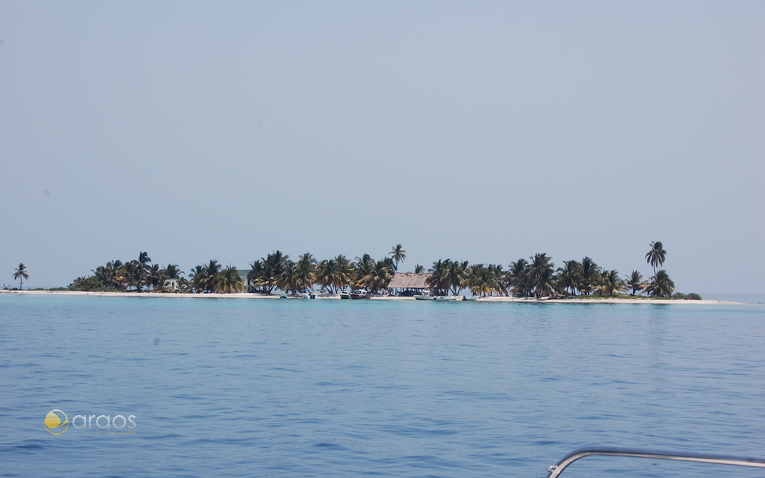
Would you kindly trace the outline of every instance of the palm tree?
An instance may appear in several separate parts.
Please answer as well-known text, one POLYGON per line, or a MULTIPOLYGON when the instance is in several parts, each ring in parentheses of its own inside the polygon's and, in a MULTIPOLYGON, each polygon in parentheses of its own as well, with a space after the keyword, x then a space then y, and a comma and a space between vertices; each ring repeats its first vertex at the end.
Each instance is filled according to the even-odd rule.
POLYGON ((586 257, 582 260, 581 267, 582 265, 580 282, 577 287, 583 295, 589 295, 592 290, 598 286, 601 278, 600 268, 590 257, 586 257))
POLYGON ((574 260, 564 261, 564 267, 557 269, 558 275, 558 286, 564 293, 568 288, 574 296, 578 285, 581 281, 582 273, 582 264, 574 260))
POLYGON ((148 284, 151 284, 152 290, 156 290, 164 286, 165 279, 164 275, 158 264, 154 264, 148 268, 148 284))
POLYGON ((107 262, 105 266, 100 266, 93 270, 94 275, 105 287, 121 290, 126 290, 126 275, 125 268, 122 262, 118 260, 107 262))
POLYGON ((133 287, 136 291, 140 292, 143 285, 143 269, 140 263, 135 259, 124 264, 125 284, 127 288, 133 287))
POLYGON ((254 289, 266 294, 270 294, 274 289, 278 287, 285 269, 289 256, 283 254, 281 251, 277 250, 267 256, 251 263, 251 269, 248 275, 248 281, 254 289))
POLYGON ((299 287, 296 279, 297 275, 297 266, 292 260, 284 260, 282 271, 278 278, 277 283, 278 288, 285 292, 296 293, 299 289, 299 287))
POLYGON ((138 270, 138 282, 139 284, 138 291, 140 291, 142 286, 146 284, 146 280, 145 277, 147 273, 151 275, 151 266, 149 265, 151 262, 151 258, 149 257, 147 252, 139 252, 139 257, 138 262, 140 266, 138 270))
POLYGON ((656 241, 651 243, 649 252, 645 255, 646 261, 652 266, 654 270, 655 275, 657 266, 661 267, 665 261, 666 257, 666 251, 664 250, 661 242, 656 241))
POLYGON ((524 259, 522 258, 514 262, 511 262, 509 269, 505 276, 506 287, 511 290, 514 295, 519 295, 525 297, 530 297, 533 287, 532 277, 530 273, 530 264, 524 259))
POLYGON ((502 295, 506 295, 507 291, 503 283, 504 272, 501 265, 495 264, 489 264, 487 267, 487 282, 490 289, 489 294, 496 292, 502 295))
POLYGON ((394 274, 392 267, 392 262, 389 262, 384 259, 374 263, 373 267, 368 271, 367 275, 362 278, 361 283, 366 287, 375 292, 387 287, 394 274))
POLYGON ((163 270, 164 275, 169 279, 178 279, 184 274, 182 270, 180 270, 178 266, 174 264, 168 264, 163 270))
POLYGON ((216 261, 218 260, 210 260, 207 266, 205 266, 205 280, 204 285, 205 291, 212 292, 216 290, 216 285, 219 279, 219 275, 222 267, 223 266, 216 261))
POLYGON ((637 270, 633 270, 631 274, 627 278, 625 283, 628 288, 631 289, 631 295, 634 296, 638 292, 644 289, 646 285, 641 274, 637 270))
POLYGON ((534 289, 535 294, 537 298, 553 295, 554 287, 554 265, 549 257, 546 256, 546 253, 539 253, 531 258, 530 269, 529 273, 534 289))
POLYGON ((475 264, 467 267, 465 285, 470 288, 473 295, 480 295, 484 296, 498 292, 504 292, 502 281, 503 272, 500 266, 491 264, 487 266, 480 264, 475 264))
POLYGON ((602 295, 613 296, 626 289, 624 282, 620 279, 617 270, 604 271, 602 275, 601 285, 599 291, 602 295))
POLYGON ((437 295, 442 295, 443 291, 449 287, 447 277, 448 268, 451 261, 447 259, 448 260, 441 260, 435 261, 429 271, 430 275, 426 279, 426 283, 430 289, 436 291, 437 295))
POLYGON ((447 288, 451 289, 452 295, 457 295, 461 289, 465 287, 466 285, 468 261, 449 261, 446 273, 446 283, 444 284, 447 288))
POLYGON ((29 276, 27 271, 26 270, 26 266, 22 263, 21 262, 15 271, 13 276, 14 280, 20 280, 20 289, 23 289, 23 281, 24 279, 28 279, 29 276))
POLYGON ((534 293, 538 299, 544 296, 552 295, 554 287, 554 265, 549 257, 544 253, 540 254, 535 254, 531 259, 531 263, 529 267, 529 272, 531 283, 534 288, 534 293))
POLYGON ((191 270, 190 275, 190 286, 192 290, 198 293, 204 291, 205 284, 206 280, 206 269, 204 265, 197 265, 191 270))
POLYGON ((368 276, 375 266, 375 262, 373 258, 368 254, 364 254, 360 257, 357 257, 354 263, 355 275, 354 281, 359 285, 363 285, 363 281, 364 277, 368 276))
POLYGON ((646 289, 650 296, 667 297, 671 297, 672 293, 675 289, 674 282, 669 277, 665 270, 659 270, 651 279, 650 283, 646 289))
POLYGON ((242 292, 244 289, 244 283, 236 268, 230 265, 216 275, 215 286, 216 292, 227 293, 242 292))
POLYGON ((393 260, 395 264, 395 270, 397 270, 398 265, 406 259, 406 252, 403 248, 401 244, 397 244, 394 246, 389 254, 393 260))
POLYGON ((414 273, 422 273, 425 271, 425 267, 419 264, 416 264, 414 269, 414 273))
POLYGON ((337 279, 337 263, 333 258, 328 260, 323 260, 317 265, 316 280, 321 287, 323 289, 333 293, 337 291, 335 284, 337 279))
POLYGON ((305 253, 299 257, 296 267, 295 281, 298 288, 301 289, 311 289, 316 279, 315 266, 316 268, 316 261, 311 253, 305 253))

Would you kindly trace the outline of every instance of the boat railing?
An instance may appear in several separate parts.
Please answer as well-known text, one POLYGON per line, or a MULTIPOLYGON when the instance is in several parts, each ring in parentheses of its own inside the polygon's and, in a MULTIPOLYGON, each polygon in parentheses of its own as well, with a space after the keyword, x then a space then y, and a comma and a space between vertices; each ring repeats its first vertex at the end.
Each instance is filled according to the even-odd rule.
POLYGON ((592 448, 580 448, 568 454, 555 465, 551 466, 547 469, 549 474, 548 478, 557 478, 565 468, 575 461, 588 456, 610 456, 631 457, 672 460, 681 461, 743 466, 765 468, 765 459, 698 453, 690 453, 674 452, 618 447, 594 447, 592 448))

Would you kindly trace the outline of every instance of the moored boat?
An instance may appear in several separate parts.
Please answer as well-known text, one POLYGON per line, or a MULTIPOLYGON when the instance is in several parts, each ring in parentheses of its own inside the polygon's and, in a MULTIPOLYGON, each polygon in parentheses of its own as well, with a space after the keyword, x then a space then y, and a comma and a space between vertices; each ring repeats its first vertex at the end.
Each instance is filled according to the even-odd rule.
POLYGON ((350 298, 353 299, 370 299, 371 297, 368 291, 364 290, 353 290, 350 294, 350 298))
POLYGON ((435 300, 435 296, 433 296, 424 294, 422 295, 414 295, 414 298, 417 300, 435 300))

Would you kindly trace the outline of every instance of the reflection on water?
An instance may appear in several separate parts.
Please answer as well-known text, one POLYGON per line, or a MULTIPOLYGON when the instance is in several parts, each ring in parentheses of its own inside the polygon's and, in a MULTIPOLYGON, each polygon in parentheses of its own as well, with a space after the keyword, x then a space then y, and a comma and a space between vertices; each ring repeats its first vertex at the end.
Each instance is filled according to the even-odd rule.
MULTIPOLYGON (((761 456, 765 447, 765 309, 753 307, 566 305, 348 301, 284 301, 5 296, 0 296, 0 412, 4 429, 0 441, 3 476, 399 476, 545 476, 544 470, 572 449, 587 445, 624 445, 761 456), (135 435, 100 434, 95 430, 70 429, 55 437, 42 428, 44 416, 54 408, 70 414, 134 414, 138 425, 135 435)), ((565 476, 609 476, 627 466, 635 469, 629 476, 721 476, 721 469, 699 465, 607 458, 584 459, 567 470, 565 476)), ((724 476, 764 476, 750 470, 724 468, 724 476)))

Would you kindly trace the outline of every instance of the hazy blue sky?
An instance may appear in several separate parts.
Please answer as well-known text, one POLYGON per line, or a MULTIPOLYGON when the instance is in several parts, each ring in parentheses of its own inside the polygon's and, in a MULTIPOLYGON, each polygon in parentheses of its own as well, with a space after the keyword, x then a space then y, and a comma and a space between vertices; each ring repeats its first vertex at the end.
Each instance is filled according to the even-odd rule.
POLYGON ((131 260, 145 250, 157 264, 177 263, 184 271, 211 258, 240 268, 278 248, 295 258, 308 250, 320 259, 338 254, 383 256, 398 242, 409 252, 403 270, 444 258, 503 264, 544 251, 557 263, 590 255, 599 265, 627 274, 634 268, 650 275, 644 257, 652 240, 663 241, 668 254, 665 266, 680 291, 765 292, 765 2, 28 2, 0 2, 0 283, 10 284, 19 261, 29 266, 31 287, 64 285, 111 259, 131 260))

